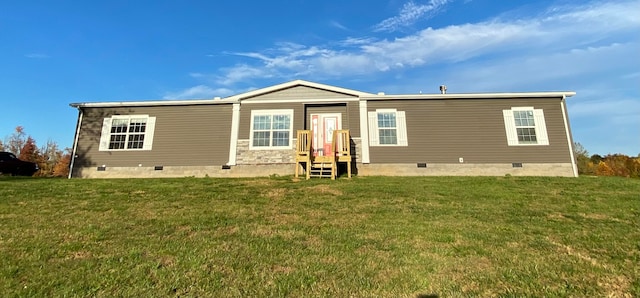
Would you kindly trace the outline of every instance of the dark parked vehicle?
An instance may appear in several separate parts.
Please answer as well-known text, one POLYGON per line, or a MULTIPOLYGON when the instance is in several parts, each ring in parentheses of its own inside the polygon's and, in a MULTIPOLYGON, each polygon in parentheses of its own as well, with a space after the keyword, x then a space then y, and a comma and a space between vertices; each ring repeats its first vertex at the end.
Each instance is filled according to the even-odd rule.
POLYGON ((13 153, 7 152, 0 152, 0 173, 5 174, 27 176, 31 176, 40 169, 37 164, 32 162, 24 161, 17 158, 13 153))

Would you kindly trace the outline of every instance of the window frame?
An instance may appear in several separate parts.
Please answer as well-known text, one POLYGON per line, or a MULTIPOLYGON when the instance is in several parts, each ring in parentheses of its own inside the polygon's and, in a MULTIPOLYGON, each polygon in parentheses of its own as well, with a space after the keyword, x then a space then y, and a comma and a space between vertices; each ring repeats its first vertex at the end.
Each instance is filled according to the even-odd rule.
POLYGON ((372 146, 389 147, 408 146, 408 141, 406 123, 406 116, 405 111, 399 111, 396 109, 377 109, 374 111, 368 111, 369 137, 369 145, 372 146), (380 143, 380 130, 396 130, 396 144, 384 144, 380 143), (388 114, 392 112, 395 116, 395 128, 389 127, 379 127, 378 118, 379 114, 388 114))
POLYGON ((251 111, 249 139, 249 150, 287 150, 292 149, 293 141, 294 109, 270 109, 268 110, 253 110, 251 111), (254 132, 269 132, 269 146, 254 146, 254 132), (270 116, 270 129, 254 129, 255 120, 256 116, 270 116), (274 123, 274 116, 289 116, 289 122, 288 129, 274 129, 273 125, 274 123), (274 138, 274 132, 288 132, 288 143, 283 146, 273 146, 274 138))
POLYGON ((536 109, 532 107, 512 107, 511 109, 503 110, 503 116, 508 146, 548 146, 549 142, 548 133, 546 127, 546 123, 543 110, 541 109, 536 109), (517 126, 514 112, 524 112, 532 112, 533 116, 534 125, 517 126), (518 137, 517 128, 533 128, 535 132, 536 142, 521 142, 518 137))
POLYGON ((99 151, 113 151, 117 152, 132 151, 147 151, 152 150, 155 129, 156 117, 151 117, 148 115, 111 115, 113 116, 104 118, 100 138, 99 151), (124 148, 109 148, 111 141, 111 135, 124 135, 124 148), (130 131, 131 127, 131 121, 136 119, 145 119, 145 132, 143 133, 136 131, 130 131), (122 132, 116 132, 112 133, 111 130, 114 120, 126 120, 127 122, 126 131, 122 132), (130 145, 135 142, 139 142, 139 140, 130 139, 130 137, 135 138, 140 135, 144 135, 141 148, 129 148, 130 145))

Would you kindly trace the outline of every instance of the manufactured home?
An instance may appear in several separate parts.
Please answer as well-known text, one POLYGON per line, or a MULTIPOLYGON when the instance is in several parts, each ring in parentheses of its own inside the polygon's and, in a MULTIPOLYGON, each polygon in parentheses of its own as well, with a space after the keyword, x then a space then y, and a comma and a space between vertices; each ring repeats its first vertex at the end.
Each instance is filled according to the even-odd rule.
POLYGON ((503 176, 577 176, 566 101, 574 92, 474 93, 449 94, 443 85, 439 94, 397 94, 369 93, 301 80, 297 80, 224 98, 193 100, 175 100, 71 103, 79 111, 73 149, 70 177, 87 178, 202 176, 219 177, 240 177, 278 175, 302 175, 306 177, 349 177, 353 175, 380 175, 503 176))

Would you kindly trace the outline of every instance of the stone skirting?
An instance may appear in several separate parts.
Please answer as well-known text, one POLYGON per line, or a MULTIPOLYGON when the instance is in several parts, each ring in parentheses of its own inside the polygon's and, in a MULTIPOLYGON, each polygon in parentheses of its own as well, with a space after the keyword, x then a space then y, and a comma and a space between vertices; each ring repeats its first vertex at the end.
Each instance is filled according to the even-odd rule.
MULTIPOLYGON (((521 168, 515 168, 510 164, 427 164, 427 168, 420 168, 415 164, 367 164, 355 163, 357 175, 364 176, 502 176, 506 175, 519 176, 553 176, 574 177, 572 165, 568 163, 552 164, 523 164, 521 168)), ((288 164, 261 164, 232 166, 225 169, 221 166, 164 166, 162 170, 157 170, 153 167, 107 167, 102 171, 98 171, 97 167, 87 167, 74 169, 73 177, 82 178, 125 178, 196 177, 267 177, 271 175, 289 176, 294 174, 295 166, 292 162, 288 164)))
POLYGON ((267 150, 262 149, 258 150, 250 150, 250 140, 238 140, 236 152, 236 164, 239 165, 271 164, 294 163, 295 161, 295 139, 293 139, 293 149, 267 150))
POLYGON ((103 171, 98 171, 97 167, 86 167, 74 169, 73 178, 157 178, 180 177, 237 177, 267 177, 273 175, 285 176, 294 174, 294 164, 275 164, 271 165, 246 165, 232 166, 224 170, 222 166, 164 166, 162 170, 157 170, 153 167, 106 167, 103 171))
MULTIPOLYGON (((236 152, 236 165, 254 165, 277 164, 291 164, 295 163, 295 145, 297 144, 296 139, 293 139, 293 149, 275 150, 251 150, 249 144, 250 140, 238 140, 236 152)), ((352 156, 355 156, 355 161, 359 161, 361 157, 361 142, 360 138, 352 138, 351 141, 352 156)))
POLYGON ((506 175, 519 176, 551 176, 574 177, 573 167, 571 163, 523 163, 521 167, 513 167, 512 163, 504 164, 465 164, 426 164, 426 167, 418 167, 417 164, 358 164, 358 175, 365 176, 502 176, 506 175))

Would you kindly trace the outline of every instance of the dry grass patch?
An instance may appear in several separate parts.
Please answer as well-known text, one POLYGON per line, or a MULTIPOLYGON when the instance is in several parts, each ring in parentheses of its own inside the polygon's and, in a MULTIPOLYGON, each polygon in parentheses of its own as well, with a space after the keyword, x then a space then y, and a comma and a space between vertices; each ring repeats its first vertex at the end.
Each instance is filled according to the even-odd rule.
POLYGON ((304 191, 312 195, 317 194, 326 194, 337 197, 343 195, 343 192, 339 189, 338 189, 334 186, 327 184, 322 184, 318 185, 312 186, 304 188, 304 191))

